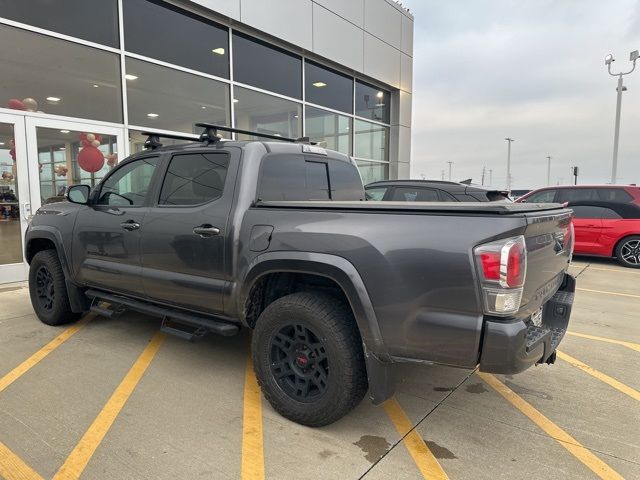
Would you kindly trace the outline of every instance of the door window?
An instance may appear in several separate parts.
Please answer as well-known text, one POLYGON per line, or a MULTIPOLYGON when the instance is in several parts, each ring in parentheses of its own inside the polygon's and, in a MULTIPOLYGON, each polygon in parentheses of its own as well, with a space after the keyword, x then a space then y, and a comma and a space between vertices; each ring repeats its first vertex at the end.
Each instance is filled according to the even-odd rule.
POLYGON ((527 203, 550 203, 554 202, 554 198, 557 191, 552 189, 550 190, 544 190, 533 194, 525 199, 527 203))
POLYGON ((395 187, 392 197, 392 201, 438 202, 439 200, 438 191, 431 189, 403 187, 395 187))
POLYGON ((594 206, 576 206, 572 207, 569 207, 573 210, 575 218, 590 219, 598 219, 602 217, 602 212, 603 208, 594 206))
POLYGON ((590 201, 596 201, 600 199, 598 193, 597 189, 589 188, 578 188, 570 189, 560 189, 558 197, 558 202, 562 203, 567 202, 590 201))
POLYGON ((603 208, 602 211, 602 218, 605 219, 619 219, 624 218, 612 209, 608 208, 603 208))
POLYGON ((153 173, 158 163, 158 157, 146 157, 127 164, 119 168, 111 175, 107 178, 101 188, 100 195, 97 204, 102 205, 127 206, 142 206, 147 195, 153 173))
POLYGON ((229 156, 225 154, 201 153, 176 155, 172 158, 164 178, 159 201, 159 205, 193 205, 202 204, 216 199, 222 196, 225 181, 229 165, 229 156))
POLYGON ((366 200, 377 201, 382 201, 387 190, 387 187, 379 187, 377 188, 368 188, 365 190, 366 196, 366 200))

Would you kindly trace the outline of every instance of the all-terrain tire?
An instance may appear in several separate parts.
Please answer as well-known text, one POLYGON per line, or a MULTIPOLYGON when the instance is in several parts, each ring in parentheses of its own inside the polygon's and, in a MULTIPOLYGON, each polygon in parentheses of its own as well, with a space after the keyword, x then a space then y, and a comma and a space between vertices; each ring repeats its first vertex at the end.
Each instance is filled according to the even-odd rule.
POLYGON ((640 235, 634 235, 623 238, 616 247, 615 254, 618 262, 623 266, 633 268, 640 268, 640 235))
POLYGON ((69 302, 64 273, 57 254, 55 250, 49 249, 38 252, 33 258, 30 264, 29 279, 29 287, 32 306, 38 318, 45 324, 54 326, 72 322, 79 318, 80 314, 72 312, 69 302))
POLYGON ((320 292, 301 292, 288 295, 273 302, 262 312, 255 326, 252 341, 252 353, 254 369, 264 395, 274 409, 286 418, 298 423, 313 427, 323 426, 334 422, 345 415, 360 403, 368 388, 362 341, 350 308, 339 298, 320 292), (287 356, 285 351, 294 353, 287 356), (304 396, 305 386, 308 397, 304 396))

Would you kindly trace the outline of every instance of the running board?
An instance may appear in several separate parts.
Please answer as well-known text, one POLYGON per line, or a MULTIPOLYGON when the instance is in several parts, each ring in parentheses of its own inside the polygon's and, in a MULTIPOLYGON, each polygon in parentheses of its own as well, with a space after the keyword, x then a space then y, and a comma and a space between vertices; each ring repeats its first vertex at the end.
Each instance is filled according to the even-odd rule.
POLYGON ((91 312, 111 318, 121 313, 124 308, 162 318, 161 331, 192 341, 199 339, 208 333, 212 333, 224 336, 233 336, 239 332, 239 326, 234 324, 206 316, 170 308, 96 290, 90 289, 84 293, 92 300, 91 312), (104 307, 101 302, 108 302, 110 307, 104 307))

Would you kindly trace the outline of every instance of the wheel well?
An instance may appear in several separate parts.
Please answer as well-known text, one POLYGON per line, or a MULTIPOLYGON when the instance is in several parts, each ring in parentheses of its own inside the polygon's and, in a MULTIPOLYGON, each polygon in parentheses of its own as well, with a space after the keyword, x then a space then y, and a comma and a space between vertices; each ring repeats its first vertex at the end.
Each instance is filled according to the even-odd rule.
POLYGON ((613 257, 616 257, 617 250, 619 245, 630 237, 638 236, 640 236, 635 234, 631 234, 623 237, 616 242, 611 253, 612 258, 613 257))
POLYGON ((245 302, 244 309, 246 322, 252 329, 263 310, 274 301, 282 297, 293 293, 305 291, 320 291, 329 293, 349 305, 348 299, 341 287, 333 280, 325 276, 313 274, 292 272, 276 272, 267 274, 259 278, 253 285, 245 302))
POLYGON ((26 256, 27 262, 30 263, 34 256, 39 252, 45 250, 51 249, 56 250, 54 242, 49 239, 43 238, 35 238, 30 241, 27 247, 26 256))

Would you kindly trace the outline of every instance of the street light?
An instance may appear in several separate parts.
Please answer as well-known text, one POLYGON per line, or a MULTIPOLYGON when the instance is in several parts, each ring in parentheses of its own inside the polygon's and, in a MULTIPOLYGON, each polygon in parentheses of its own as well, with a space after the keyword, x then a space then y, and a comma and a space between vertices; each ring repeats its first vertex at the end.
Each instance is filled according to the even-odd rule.
POLYGON ((547 156, 548 163, 547 174, 547 186, 551 185, 550 184, 551 163, 551 156, 547 156))
POLYGON ((632 69, 626 72, 612 73, 611 66, 615 59, 612 54, 608 54, 605 58, 605 65, 607 66, 608 72, 611 76, 617 76, 618 78, 617 94, 616 117, 615 122, 614 141, 611 183, 615 185, 617 174, 617 163, 619 139, 620 119, 621 110, 622 92, 627 89, 623 85, 623 76, 632 73, 634 70, 636 65, 636 61, 640 56, 639 50, 635 50, 630 53, 630 60, 632 63, 632 69))
POLYGON ((510 169, 511 159, 510 161, 511 155, 511 143, 515 140, 513 139, 508 137, 504 139, 508 142, 508 146, 507 167, 507 182, 506 189, 509 193, 511 190, 511 176, 510 169))
POLYGON ((448 180, 451 181, 452 179, 452 164, 455 162, 451 161, 449 161, 447 162, 449 167, 448 176, 448 180))

